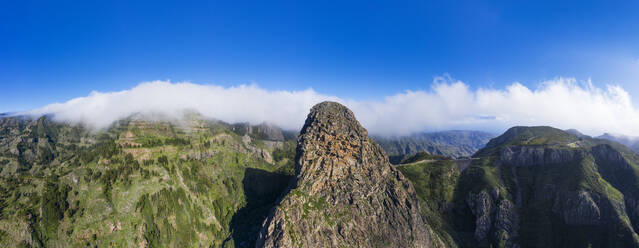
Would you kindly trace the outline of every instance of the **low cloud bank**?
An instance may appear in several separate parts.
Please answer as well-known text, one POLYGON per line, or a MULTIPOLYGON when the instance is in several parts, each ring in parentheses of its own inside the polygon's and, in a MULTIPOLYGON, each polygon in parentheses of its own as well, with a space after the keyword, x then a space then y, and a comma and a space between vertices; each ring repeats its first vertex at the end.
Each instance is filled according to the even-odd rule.
POLYGON ((604 89, 596 87, 588 82, 580 83, 573 79, 560 78, 542 83, 536 88, 532 89, 516 82, 503 89, 489 89, 483 88, 472 90, 467 84, 447 78, 436 78, 429 91, 410 91, 386 97, 379 101, 360 101, 321 94, 311 89, 300 91, 269 91, 254 85, 224 88, 219 86, 157 81, 143 83, 131 89, 117 92, 92 92, 89 96, 76 98, 63 103, 57 103, 24 113, 31 115, 53 114, 56 120, 84 124, 94 128, 106 128, 115 121, 136 114, 159 114, 177 118, 186 110, 199 112, 206 117, 229 122, 271 123, 287 129, 300 129, 309 110, 316 103, 327 100, 341 102, 353 110, 360 121, 373 135, 401 135, 428 130, 471 129, 499 132, 516 125, 548 125, 563 129, 575 128, 588 135, 598 135, 607 132, 639 137, 639 110, 633 106, 630 95, 620 86, 608 86, 604 89))

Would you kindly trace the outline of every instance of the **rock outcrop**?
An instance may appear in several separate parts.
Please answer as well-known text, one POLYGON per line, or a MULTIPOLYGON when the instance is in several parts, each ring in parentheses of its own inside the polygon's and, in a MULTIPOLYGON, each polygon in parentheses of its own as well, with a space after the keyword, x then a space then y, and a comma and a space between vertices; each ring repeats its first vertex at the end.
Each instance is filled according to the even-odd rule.
POLYGON ((472 228, 459 228, 461 232, 474 231, 471 246, 488 247, 639 247, 637 204, 639 193, 637 186, 636 162, 637 158, 631 151, 616 143, 576 135, 549 127, 514 127, 495 139, 491 140, 485 148, 477 152, 473 164, 461 174, 458 184, 464 186, 456 191, 465 198, 466 207, 473 216, 472 228), (493 193, 498 188, 503 194, 493 193))
POLYGON ((519 166, 552 165, 558 165, 567 164, 582 160, 585 156, 584 152, 580 150, 559 149, 543 147, 521 146, 509 146, 502 149, 500 156, 500 161, 503 163, 508 165, 519 166))
POLYGON ((589 192, 582 191, 575 193, 571 193, 556 199, 553 208, 554 212, 563 218, 564 223, 575 226, 586 225, 599 225, 602 221, 602 212, 599 206, 603 206, 601 198, 598 194, 592 194, 589 192))
POLYGON ((380 147, 368 137, 368 133, 359 123, 351 111, 338 103, 324 102, 313 107, 309 115, 298 139, 296 162, 296 177, 288 192, 265 221, 255 247, 431 247, 440 242, 422 217, 414 188, 409 181, 388 162, 388 158, 380 147))
POLYGON ((249 123, 239 123, 231 125, 232 130, 239 135, 250 135, 263 140, 276 141, 284 141, 285 139, 284 135, 281 129, 274 125, 266 123, 262 123, 258 125, 252 125, 249 123))
POLYGON ((614 166, 615 167, 610 169, 625 170, 631 170, 632 168, 620 152, 616 150, 611 146, 607 144, 598 145, 593 147, 591 151, 594 157, 597 161, 601 161, 614 166))
POLYGON ((485 190, 475 194, 471 192, 467 195, 466 202, 472 213, 475 217, 475 227, 474 238, 480 246, 488 246, 491 233, 492 233, 492 240, 497 240, 497 243, 503 243, 505 247, 520 247, 516 242, 518 237, 519 221, 519 217, 516 206, 510 200, 499 197, 499 189, 493 188, 490 194, 485 190))

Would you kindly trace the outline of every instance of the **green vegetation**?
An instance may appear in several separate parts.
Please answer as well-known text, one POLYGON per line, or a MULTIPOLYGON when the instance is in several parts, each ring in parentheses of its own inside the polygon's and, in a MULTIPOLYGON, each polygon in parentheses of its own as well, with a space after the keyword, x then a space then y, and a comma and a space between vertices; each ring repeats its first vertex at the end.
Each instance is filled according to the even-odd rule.
MULTIPOLYGON (((294 174, 296 140, 277 141, 259 140, 260 134, 251 133, 249 143, 227 124, 202 120, 192 115, 187 124, 125 120, 106 130, 92 132, 80 127, 51 122, 46 117, 36 120, 0 118, 0 247, 252 247, 262 222, 279 198, 283 196, 294 174)), ((639 157, 627 148, 613 142, 577 136, 549 127, 515 127, 490 142, 485 149, 478 151, 468 167, 458 167, 457 161, 442 156, 419 153, 401 160, 402 166, 395 167, 413 183, 420 202, 422 213, 438 237, 449 247, 505 247, 512 241, 523 247, 632 247, 639 238, 634 230, 639 230, 638 208, 631 203, 639 201, 639 157), (502 149, 514 146, 542 148, 537 152, 568 151, 573 160, 526 166, 502 163, 502 149), (486 201, 492 205, 490 234, 480 242, 474 238, 477 218, 470 208, 469 200, 483 191, 491 196, 486 201), (505 218, 494 209, 506 200, 516 204, 514 210, 519 220, 516 234, 496 229, 497 218, 505 218)), ((325 199, 299 195, 294 189, 290 194, 302 196, 297 209, 301 215, 337 228, 340 219, 351 218, 352 209, 331 207, 325 199)), ((287 229, 296 243, 300 237, 292 224, 287 229)), ((549 152, 544 158, 553 158, 549 152)))
POLYGON ((405 176, 411 180, 417 192, 419 198, 429 203, 433 209, 440 209, 444 207, 445 203, 452 201, 454 191, 459 174, 459 173, 453 160, 439 160, 437 161, 413 164, 397 167, 405 176))
POLYGON ((447 207, 453 200, 455 189, 459 176, 459 172, 454 161, 448 159, 430 162, 419 163, 397 167, 413 184, 416 190, 420 202, 423 215, 427 218, 427 222, 447 246, 454 247, 456 242, 453 238, 454 232, 453 227, 449 225, 448 217, 445 212, 447 207))
POLYGON ((273 152, 273 159, 278 166, 277 171, 284 174, 292 175, 296 172, 294 171, 295 167, 296 145, 295 140, 290 140, 284 143, 283 143, 282 147, 275 148, 273 152))
MULTIPOLYGON (((516 127, 509 130, 503 135, 494 139, 483 149, 476 153, 472 162, 464 171, 458 172, 454 161, 416 156, 407 162, 435 160, 431 162, 402 165, 397 168, 413 182, 425 215, 440 237, 450 237, 453 244, 463 247, 508 247, 509 242, 517 243, 522 247, 632 247, 638 245, 639 237, 635 232, 639 226, 639 218, 635 217, 637 209, 633 204, 639 197, 639 158, 628 149, 616 143, 587 137, 580 137, 549 127, 516 127), (550 161, 559 154, 572 157, 559 163, 537 163, 525 166, 501 162, 503 148, 514 146, 525 146, 543 149, 534 150, 550 161), (484 240, 476 240, 475 235, 477 217, 470 208, 470 193, 477 197, 480 192, 487 192, 492 209, 490 231, 484 240), (518 206, 513 212, 497 214, 494 207, 507 200, 518 206), (514 213, 517 217, 516 232, 512 227, 497 229, 496 222, 509 223, 514 213), (593 213, 588 209, 597 209, 593 213)), ((532 152, 512 155, 516 157, 533 156, 532 152)))
POLYGON ((493 155, 497 152, 499 148, 506 146, 517 146, 521 145, 528 146, 563 147, 574 147, 574 143, 583 139, 578 137, 577 136, 555 128, 544 126, 538 126, 536 127, 512 127, 499 137, 493 139, 485 145, 486 147, 477 152, 474 156, 479 157, 484 157, 493 155))
MULTIPOLYGON (((295 141, 276 142, 274 146, 247 147, 227 124, 192 118, 188 124, 175 125, 170 123, 129 120, 122 121, 107 130, 91 132, 80 127, 54 123, 44 117, 38 120, 0 120, 0 131, 3 135, 0 143, 0 247, 139 247, 252 247, 257 236, 258 228, 279 196, 284 192, 294 171, 295 141), (273 163, 268 162, 261 156, 264 152, 272 154, 273 163), (11 149, 19 150, 16 155, 11 149)), ((262 142, 253 139, 253 145, 262 142)))
POLYGON ((426 152, 420 152, 402 159, 400 163, 401 164, 408 164, 422 161, 433 160, 451 160, 451 158, 445 156, 439 155, 433 155, 426 152))

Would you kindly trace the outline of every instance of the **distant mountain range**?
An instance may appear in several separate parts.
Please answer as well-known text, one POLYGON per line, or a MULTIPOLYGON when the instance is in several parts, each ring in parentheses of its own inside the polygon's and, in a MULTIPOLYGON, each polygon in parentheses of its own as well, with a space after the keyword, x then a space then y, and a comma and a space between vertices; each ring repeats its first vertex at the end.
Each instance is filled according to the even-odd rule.
POLYGON ((614 135, 607 133, 597 137, 598 138, 604 139, 617 142, 625 145, 635 152, 639 154, 639 137, 635 137, 620 135, 614 135))
MULTIPOLYGON (((603 139, 616 142, 622 144, 626 146, 636 153, 638 153, 639 155, 639 137, 636 137, 624 135, 618 135, 607 133, 603 134, 594 138, 603 139)), ((569 129, 564 131, 570 133, 579 137, 590 137, 590 136, 583 134, 577 130, 575 129, 569 129)))
POLYGON ((391 137, 374 136, 372 137, 386 152, 389 156, 392 163, 398 163, 403 158, 421 152, 427 152, 434 155, 441 155, 456 158, 472 156, 476 151, 484 147, 489 140, 498 135, 480 131, 471 131, 454 130, 447 131, 424 133, 419 133, 407 136, 391 137))

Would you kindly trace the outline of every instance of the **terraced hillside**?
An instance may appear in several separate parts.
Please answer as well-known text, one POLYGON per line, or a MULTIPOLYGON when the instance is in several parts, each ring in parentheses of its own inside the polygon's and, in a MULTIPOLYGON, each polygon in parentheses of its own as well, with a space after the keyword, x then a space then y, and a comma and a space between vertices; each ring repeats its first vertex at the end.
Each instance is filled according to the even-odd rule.
POLYGON ((47 116, 35 120, 19 117, 0 118, 0 247, 253 247, 260 225, 275 200, 287 186, 294 169, 295 141, 283 139, 282 133, 268 129, 268 133, 261 132, 262 128, 244 128, 239 132, 237 127, 220 122, 203 120, 192 113, 183 120, 171 122, 143 121, 133 117, 119 122, 107 130, 94 131, 78 126, 53 122, 47 116))

